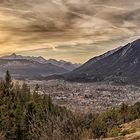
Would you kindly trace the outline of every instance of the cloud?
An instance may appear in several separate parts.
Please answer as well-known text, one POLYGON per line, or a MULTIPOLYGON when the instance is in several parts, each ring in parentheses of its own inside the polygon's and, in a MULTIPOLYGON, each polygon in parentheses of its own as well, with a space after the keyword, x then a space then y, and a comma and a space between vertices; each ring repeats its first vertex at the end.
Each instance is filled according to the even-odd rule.
POLYGON ((63 58, 67 60, 72 61, 83 62, 90 58, 103 52, 116 47, 122 43, 124 43, 132 38, 138 38, 140 30, 139 28, 140 24, 140 4, 139 0, 119 0, 116 2, 113 0, 27 0, 14 0, 10 1, 4 0, 0 0, 0 45, 1 49, 0 53, 1 55, 6 53, 13 52, 18 52, 22 54, 35 55, 41 55, 47 58, 52 56, 54 58, 59 59, 63 58))

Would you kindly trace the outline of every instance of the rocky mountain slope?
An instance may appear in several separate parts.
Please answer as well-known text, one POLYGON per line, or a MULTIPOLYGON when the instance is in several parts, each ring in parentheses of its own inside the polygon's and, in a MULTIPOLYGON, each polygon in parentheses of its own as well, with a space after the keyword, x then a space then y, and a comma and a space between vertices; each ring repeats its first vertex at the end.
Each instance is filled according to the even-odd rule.
POLYGON ((65 74, 60 78, 64 78, 67 80, 85 82, 89 82, 106 81, 110 81, 119 83, 134 84, 140 84, 140 39, 137 40, 122 47, 115 49, 97 57, 95 57, 91 59, 83 65, 82 66, 67 74, 65 74))

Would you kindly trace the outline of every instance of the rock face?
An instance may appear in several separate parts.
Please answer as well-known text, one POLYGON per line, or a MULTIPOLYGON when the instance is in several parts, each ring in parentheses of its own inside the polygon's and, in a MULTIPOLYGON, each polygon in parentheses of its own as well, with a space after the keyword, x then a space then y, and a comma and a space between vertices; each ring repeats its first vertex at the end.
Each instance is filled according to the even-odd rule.
POLYGON ((61 77, 65 78, 67 80, 84 82, 105 81, 110 81, 129 84, 140 84, 140 39, 137 40, 122 47, 115 49, 97 57, 95 57, 91 59, 83 65, 82 66, 67 74, 65 74, 62 76, 61 77))

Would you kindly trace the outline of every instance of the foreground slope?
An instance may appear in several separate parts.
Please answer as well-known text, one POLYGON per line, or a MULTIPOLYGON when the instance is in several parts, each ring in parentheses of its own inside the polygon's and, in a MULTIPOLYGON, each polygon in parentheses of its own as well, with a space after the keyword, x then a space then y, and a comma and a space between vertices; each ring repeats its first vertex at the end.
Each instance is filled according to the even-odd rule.
POLYGON ((139 140, 140 138, 140 119, 138 119, 129 123, 124 124, 119 127, 121 127, 120 130, 121 128, 120 135, 124 135, 125 136, 121 136, 114 138, 107 138, 103 140, 139 140))
POLYGON ((105 81, 110 81, 122 83, 136 84, 140 84, 140 43, 140 39, 137 40, 122 47, 115 49, 97 57, 95 57, 91 59, 83 65, 68 74, 65 74, 64 77, 67 80, 84 82, 88 82, 105 81))

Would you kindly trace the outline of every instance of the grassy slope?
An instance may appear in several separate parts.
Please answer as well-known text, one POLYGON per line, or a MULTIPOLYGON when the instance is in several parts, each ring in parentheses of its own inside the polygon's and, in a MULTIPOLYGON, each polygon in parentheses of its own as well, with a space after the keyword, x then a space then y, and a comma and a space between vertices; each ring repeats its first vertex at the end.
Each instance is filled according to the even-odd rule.
POLYGON ((133 121, 129 123, 124 124, 120 126, 120 134, 119 135, 121 136, 114 138, 107 138, 103 140, 140 140, 140 119, 133 121))

